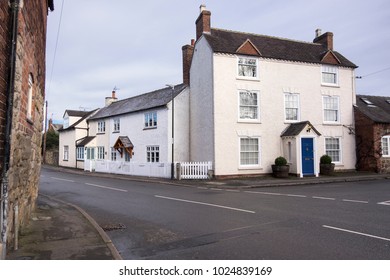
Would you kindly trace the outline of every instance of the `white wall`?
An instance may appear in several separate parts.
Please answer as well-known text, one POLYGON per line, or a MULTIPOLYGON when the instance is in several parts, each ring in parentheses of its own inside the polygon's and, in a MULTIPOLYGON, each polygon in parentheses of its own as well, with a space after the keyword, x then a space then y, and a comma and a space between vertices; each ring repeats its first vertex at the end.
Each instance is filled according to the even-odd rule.
MULTIPOLYGON (((246 80, 237 78, 237 59, 236 55, 214 54, 213 58, 214 64, 212 68, 214 78, 214 82, 207 81, 206 74, 210 77, 210 66, 205 62, 208 56, 200 56, 199 52, 208 54, 209 48, 201 42, 197 47, 204 47, 204 51, 195 52, 193 63, 195 68, 191 68, 191 97, 198 96, 198 103, 192 102, 191 110, 198 113, 190 115, 194 118, 191 123, 199 124, 206 118, 213 115, 207 104, 213 101, 206 100, 203 115, 201 110, 203 103, 199 102, 210 94, 210 85, 214 85, 214 89, 215 145, 215 175, 253 174, 270 173, 275 158, 280 155, 285 156, 280 135, 289 124, 284 119, 284 92, 291 92, 300 94, 300 121, 310 121, 313 125, 322 135, 317 141, 317 154, 320 156, 325 153, 325 136, 341 137, 342 151, 342 162, 335 167, 339 169, 354 169, 356 161, 354 135, 349 135, 349 131, 345 126, 353 125, 353 104, 355 99, 352 84, 353 71, 349 69, 339 68, 339 87, 333 87, 321 86, 321 65, 279 61, 259 58, 259 80, 246 80), (260 91, 260 123, 250 123, 240 122, 238 116, 239 104, 238 93, 240 89, 260 91), (239 167, 239 136, 260 137, 261 149, 261 165, 252 169, 244 169, 239 167), (341 120, 339 124, 329 125, 323 123, 322 95, 340 96, 340 104, 341 120), (200 78, 196 76, 195 71, 199 71, 200 78)), ((199 148, 203 143, 195 136, 191 136, 197 140, 191 146, 191 152, 199 152, 194 148, 199 148)), ((210 129, 204 129, 201 138, 210 138, 210 129)), ((203 130, 195 126, 195 130, 191 128, 191 133, 198 133, 203 130)))
POLYGON ((213 55, 210 47, 204 37, 201 37, 197 42, 195 46, 190 72, 190 89, 191 87, 190 99, 190 161, 210 161, 214 162, 214 149, 215 145, 214 140, 214 110, 213 89, 214 85, 213 78, 213 55))

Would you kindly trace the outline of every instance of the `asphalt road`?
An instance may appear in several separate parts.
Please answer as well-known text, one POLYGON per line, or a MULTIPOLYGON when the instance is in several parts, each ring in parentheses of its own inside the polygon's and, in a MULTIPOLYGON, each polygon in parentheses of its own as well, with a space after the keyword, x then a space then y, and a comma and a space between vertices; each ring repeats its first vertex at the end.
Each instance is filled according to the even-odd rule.
POLYGON ((274 259, 278 260, 357 259, 390 259, 390 186, 388 180, 382 180, 346 183, 249 189, 227 190, 206 184, 192 187, 114 179, 58 172, 42 168, 40 193, 45 194, 78 205, 88 212, 108 234, 124 259, 274 259))

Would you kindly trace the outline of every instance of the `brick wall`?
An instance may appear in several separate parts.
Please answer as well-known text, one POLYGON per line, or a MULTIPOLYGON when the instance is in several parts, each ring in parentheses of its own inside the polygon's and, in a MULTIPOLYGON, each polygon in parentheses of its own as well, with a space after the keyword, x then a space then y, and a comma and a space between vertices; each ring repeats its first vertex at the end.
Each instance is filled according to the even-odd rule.
POLYGON ((14 228, 14 222, 17 218, 22 229, 28 223, 31 213, 35 206, 35 202, 38 194, 39 181, 41 162, 41 149, 43 122, 43 113, 45 86, 45 56, 46 42, 47 4, 47 0, 30 0, 23 2, 19 12, 15 79, 12 126, 11 139, 11 150, 10 163, 8 175, 9 182, 8 191, 9 198, 8 221, 8 249, 12 248, 13 237, 15 233, 14 228), (32 87, 31 117, 28 117, 29 76, 32 76, 32 87), (16 218, 14 212, 15 206, 19 207, 19 214, 16 218))
POLYGON ((8 78, 9 66, 9 43, 8 45, 9 37, 9 19, 10 21, 9 12, 8 1, 0 1, 0 19, 1 17, 0 26, 0 175, 2 171, 3 158, 4 152, 4 136, 5 126, 6 104, 7 82, 8 78))
POLYGON ((390 124, 379 124, 374 122, 364 115, 359 110, 355 108, 355 121, 356 141, 357 163, 357 170, 362 171, 372 171, 382 173, 390 173, 390 159, 381 157, 381 142, 382 136, 386 134, 386 131, 390 129, 390 124))

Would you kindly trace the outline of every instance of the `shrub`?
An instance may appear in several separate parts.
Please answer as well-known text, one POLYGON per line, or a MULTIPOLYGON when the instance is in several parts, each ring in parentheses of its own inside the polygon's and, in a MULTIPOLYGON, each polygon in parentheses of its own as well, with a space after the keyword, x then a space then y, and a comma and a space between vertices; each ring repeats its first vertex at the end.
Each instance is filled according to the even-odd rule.
POLYGON ((320 160, 320 164, 331 164, 332 162, 332 160, 330 156, 325 154, 326 155, 321 156, 320 160))
POLYGON ((280 156, 276 158, 275 161, 275 165, 278 166, 282 166, 287 165, 287 161, 284 157, 280 156))

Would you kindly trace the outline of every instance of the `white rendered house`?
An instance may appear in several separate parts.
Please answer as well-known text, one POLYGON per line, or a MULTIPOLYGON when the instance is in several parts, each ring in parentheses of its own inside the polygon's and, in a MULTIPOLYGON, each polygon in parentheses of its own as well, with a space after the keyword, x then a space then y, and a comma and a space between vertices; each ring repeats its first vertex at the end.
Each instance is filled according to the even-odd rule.
POLYGON ((351 132, 353 125, 353 107, 355 103, 354 70, 357 66, 333 49, 333 34, 329 32, 321 35, 319 29, 313 42, 304 42, 253 34, 211 28, 211 13, 202 6, 200 14, 196 22, 197 34, 189 75, 190 79, 190 161, 212 161, 214 165, 214 176, 229 176, 270 173, 272 165, 276 157, 283 156, 289 161, 290 172, 302 176, 308 175, 319 176, 319 159, 324 154, 330 154, 338 170, 346 170, 355 169, 356 158, 355 149, 355 137, 351 132))
POLYGON ((171 177, 171 162, 189 161, 189 89, 184 83, 118 101, 110 102, 96 114, 88 120, 90 138, 84 143, 85 155, 85 170, 103 172, 156 177, 171 177))

